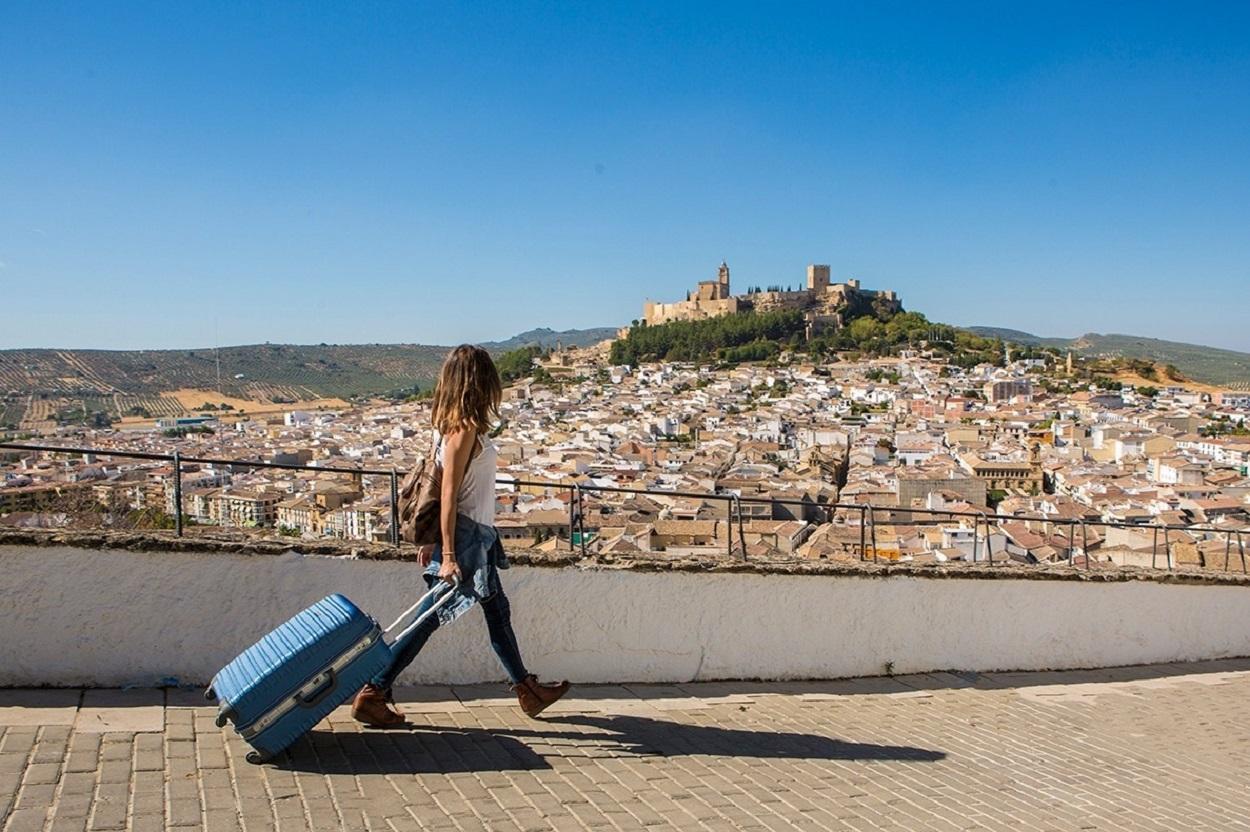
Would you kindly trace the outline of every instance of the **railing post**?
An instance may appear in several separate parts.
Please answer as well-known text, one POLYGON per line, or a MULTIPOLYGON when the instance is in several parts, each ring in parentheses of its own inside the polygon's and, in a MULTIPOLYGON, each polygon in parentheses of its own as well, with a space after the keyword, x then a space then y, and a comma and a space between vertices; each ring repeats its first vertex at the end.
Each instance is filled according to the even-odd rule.
POLYGON ((1154 528, 1152 544, 1152 569, 1157 568, 1157 554, 1158 536, 1159 528, 1157 524, 1155 524, 1154 528))
POLYGON ((1239 529, 1236 533, 1237 535, 1239 554, 1244 575, 1247 571, 1247 567, 1242 536, 1242 533, 1239 529))
POLYGON ((1074 566, 1074 542, 1075 524, 1068 520, 1068 558, 1069 566, 1074 566))
MULTIPOLYGON (((583 493, 580 484, 575 483, 573 487, 573 496, 576 503, 576 508, 575 519, 581 554, 582 558, 587 557, 586 532, 584 522, 584 510, 583 493)), ((572 543, 572 536, 570 540, 572 543)))
POLYGON ((740 500, 739 499, 738 512, 738 528, 739 544, 742 550, 742 555, 744 562, 747 558, 747 550, 745 541, 744 524, 744 520, 742 512, 740 500))
POLYGON ((400 537, 400 520, 398 475, 393 465, 389 474, 390 497, 391 539, 392 545, 399 546, 401 542, 400 537))
POLYGON ((871 544, 873 548, 873 562, 877 563, 879 559, 878 548, 875 526, 875 507, 869 505, 871 528, 871 544))
POLYGON ((978 562, 979 549, 979 533, 980 517, 974 517, 973 540, 973 562, 974 564, 978 562))
POLYGON ((1082 533, 1082 545, 1085 562, 1085 567, 1088 571, 1091 568, 1087 528, 1085 520, 1080 521, 1082 533))
POLYGON ((1173 568, 1173 561, 1168 532, 1169 528, 1166 524, 1163 528, 1164 532, 1164 539, 1165 553, 1167 565, 1167 569, 1170 570, 1173 568))
POLYGON ((727 534, 729 541, 728 548, 729 554, 732 558, 733 538, 733 533, 735 522, 737 527, 742 560, 747 560, 747 555, 743 525, 743 521, 740 494, 730 494, 730 516, 727 526, 727 534))
POLYGON ((860 540, 861 545, 860 552, 860 559, 862 563, 866 558, 866 541, 867 527, 866 508, 864 504, 860 504, 861 531, 860 540))
POLYGON ((983 513, 981 513, 981 518, 984 522, 986 533, 986 547, 987 563, 992 564, 992 533, 989 518, 983 513))
POLYGON ((576 496, 576 483, 570 485, 569 514, 569 550, 573 551, 575 546, 574 541, 575 509, 574 504, 576 496))
POLYGON ((181 472, 181 460, 179 451, 175 450, 173 454, 174 478, 174 497, 175 531, 177 537, 183 536, 183 506, 181 472))
POLYGON ((1232 537, 1231 532, 1227 532, 1226 535, 1225 562, 1224 567, 1226 572, 1229 571, 1231 548, 1231 543, 1232 537))

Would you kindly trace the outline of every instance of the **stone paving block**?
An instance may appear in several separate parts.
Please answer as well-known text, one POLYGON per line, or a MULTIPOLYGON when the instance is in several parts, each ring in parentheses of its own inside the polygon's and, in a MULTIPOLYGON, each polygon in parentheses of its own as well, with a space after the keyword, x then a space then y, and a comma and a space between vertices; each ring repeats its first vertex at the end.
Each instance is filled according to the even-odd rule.
POLYGON ((23 785, 36 785, 55 784, 60 780, 61 763, 32 763, 27 766, 23 781, 23 785))
POLYGON ((83 691, 74 689, 0 689, 0 726, 73 726, 83 691))
POLYGON ((166 802, 166 811, 168 825, 172 827, 199 825, 201 821, 201 807, 198 799, 189 797, 173 797, 166 802))
POLYGON ((517 696, 503 684, 488 684, 458 685, 452 687, 452 693, 459 701, 467 707, 517 708, 517 696))
POLYGON ((52 828, 86 828, 92 807, 92 795, 78 795, 68 796, 61 794, 52 810, 51 821, 52 828))
POLYGON ((74 726, 76 732, 87 733, 123 732, 127 733, 146 732, 161 732, 164 727, 164 691, 143 689, 125 690, 85 690, 74 726))
POLYGON ((73 728, 68 725, 45 725, 40 728, 31 762, 38 763, 58 762, 62 760, 68 747, 73 728))
POLYGON ((699 681, 678 683, 674 685, 688 694, 711 700, 734 697, 740 697, 750 700, 760 696, 775 692, 778 684, 785 684, 774 681, 743 680, 724 680, 720 681, 699 681))
POLYGON ((38 726, 9 727, 0 738, 0 771, 5 770, 5 766, 15 764, 20 767, 24 765, 37 742, 38 732, 38 726), (20 762, 18 757, 12 755, 20 755, 20 762))
POLYGON ((567 695, 548 708, 544 715, 566 712, 602 712, 605 707, 620 707, 633 703, 641 703, 641 700, 626 687, 619 685, 593 685, 579 684, 572 687, 567 695))
POLYGON ((465 707, 455 695, 451 687, 431 686, 427 687, 418 687, 396 688, 394 694, 396 705, 401 712, 415 714, 446 714, 463 712, 465 707))
POLYGON ((163 815, 137 815, 131 818, 130 823, 129 832, 163 832, 167 829, 163 815))
POLYGON ((87 828, 87 818, 85 815, 77 816, 58 815, 52 818, 47 828, 48 832, 84 832, 87 828))
POLYGON ((42 832, 47 821, 48 808, 28 808, 14 810, 8 817, 4 827, 5 832, 42 832))
POLYGON ((205 699, 203 689, 196 687, 184 687, 180 688, 164 688, 165 706, 170 709, 200 709, 209 708, 214 715, 218 705, 205 699))
POLYGON ((53 804, 56 788, 54 784, 27 784, 22 786, 18 792, 14 806, 16 810, 29 809, 49 809, 53 804))
POLYGON ((95 772, 66 772, 62 774, 60 787, 60 791, 62 799, 68 796, 81 795, 89 795, 94 792, 96 781, 95 772))
POLYGON ((90 828, 94 830, 106 830, 125 828, 129 802, 129 791, 126 783, 106 783, 100 785, 96 793, 90 820, 90 828))

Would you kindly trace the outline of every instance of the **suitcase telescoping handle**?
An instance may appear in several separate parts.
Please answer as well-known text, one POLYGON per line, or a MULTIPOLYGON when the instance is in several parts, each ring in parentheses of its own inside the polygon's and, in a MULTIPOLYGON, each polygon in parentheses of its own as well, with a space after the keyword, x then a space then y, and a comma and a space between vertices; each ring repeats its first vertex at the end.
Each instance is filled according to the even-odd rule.
POLYGON ((455 592, 459 587, 460 579, 453 576, 451 582, 440 580, 413 605, 403 612, 382 634, 390 644, 394 644, 405 638, 430 616, 434 614, 454 596, 455 592), (415 619, 397 635, 391 636, 399 628, 403 621, 415 612, 430 598, 435 596, 440 592, 444 593, 429 608, 415 619))

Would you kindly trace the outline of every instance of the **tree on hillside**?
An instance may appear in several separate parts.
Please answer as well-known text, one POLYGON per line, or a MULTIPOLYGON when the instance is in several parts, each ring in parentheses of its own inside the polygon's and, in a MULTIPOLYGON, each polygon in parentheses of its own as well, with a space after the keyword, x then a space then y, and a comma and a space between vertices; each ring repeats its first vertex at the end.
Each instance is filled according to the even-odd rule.
POLYGON ((544 354, 542 349, 535 345, 531 345, 506 352, 499 356, 495 361, 497 368, 504 383, 509 383, 528 376, 532 374, 535 360, 544 354))

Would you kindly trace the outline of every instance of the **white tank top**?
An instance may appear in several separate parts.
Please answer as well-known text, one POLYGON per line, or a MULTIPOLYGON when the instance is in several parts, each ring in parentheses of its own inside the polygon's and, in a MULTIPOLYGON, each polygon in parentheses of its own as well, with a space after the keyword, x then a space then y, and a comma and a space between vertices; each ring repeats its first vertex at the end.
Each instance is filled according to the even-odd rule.
MULTIPOLYGON (((486 436, 479 434, 478 439, 480 447, 468 462, 457 498, 457 512, 481 524, 493 527, 495 523, 495 481, 497 473, 497 446, 486 436)), ((440 468, 444 468, 445 446, 436 431, 436 441, 438 445, 437 461, 440 468)))

